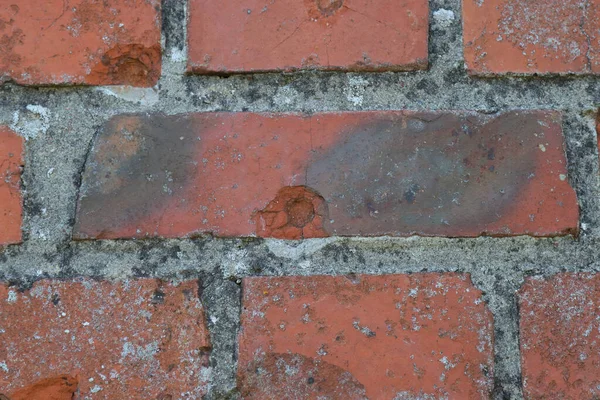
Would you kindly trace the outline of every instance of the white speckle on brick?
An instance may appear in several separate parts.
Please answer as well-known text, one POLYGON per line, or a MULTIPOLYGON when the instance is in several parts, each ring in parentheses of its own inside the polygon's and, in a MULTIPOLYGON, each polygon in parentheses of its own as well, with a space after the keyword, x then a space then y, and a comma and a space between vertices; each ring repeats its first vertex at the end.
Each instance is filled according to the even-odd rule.
POLYGON ((17 298, 17 294, 14 290, 10 290, 8 293, 7 303, 12 303, 16 302, 17 298))
POLYGON ((92 393, 96 393, 102 390, 102 387, 98 386, 100 385, 95 385, 94 387, 90 389, 91 394, 92 393))

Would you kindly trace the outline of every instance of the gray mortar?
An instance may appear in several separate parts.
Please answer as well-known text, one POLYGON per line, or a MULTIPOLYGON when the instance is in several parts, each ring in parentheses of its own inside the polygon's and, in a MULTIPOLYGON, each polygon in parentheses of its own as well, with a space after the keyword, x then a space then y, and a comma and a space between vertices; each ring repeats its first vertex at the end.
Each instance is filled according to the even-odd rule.
POLYGON ((600 267, 600 191, 594 117, 600 101, 600 77, 469 78, 464 70, 460 0, 430 0, 431 13, 440 9, 453 10, 455 18, 447 27, 430 20, 430 70, 410 73, 339 73, 313 72, 260 74, 225 77, 185 76, 185 6, 183 0, 165 0, 164 4, 163 73, 157 90, 139 90, 128 93, 129 100, 109 95, 101 89, 86 87, 27 88, 8 83, 0 87, 0 124, 14 125, 14 114, 20 113, 16 128, 29 139, 26 143, 26 166, 22 179, 25 195, 23 244, 0 249, 0 279, 26 288, 38 279, 83 276, 111 279, 146 276, 177 280, 201 278, 213 348, 211 359, 212 374, 208 399, 235 399, 236 334, 239 326, 240 278, 251 275, 368 274, 456 271, 470 273, 474 284, 482 291, 495 320, 495 399, 522 399, 520 371, 516 292, 527 275, 550 275, 563 271, 598 271, 600 267), (563 110, 570 182, 578 194, 581 210, 581 234, 579 238, 534 239, 530 237, 458 239, 430 238, 334 238, 287 242, 278 240, 204 238, 173 240, 74 242, 70 240, 81 173, 95 132, 112 116, 128 112, 163 112, 169 114, 205 111, 301 111, 309 113, 334 110, 473 110, 492 113, 515 108, 563 110), (49 110, 48 121, 33 108, 26 106, 39 105, 49 110))

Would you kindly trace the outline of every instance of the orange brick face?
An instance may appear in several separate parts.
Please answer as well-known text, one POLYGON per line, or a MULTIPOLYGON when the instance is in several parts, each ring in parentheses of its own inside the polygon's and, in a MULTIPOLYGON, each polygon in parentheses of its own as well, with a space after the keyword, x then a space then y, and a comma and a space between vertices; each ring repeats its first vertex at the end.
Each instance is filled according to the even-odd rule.
POLYGON ((529 279, 519 293, 521 358, 522 362, 524 392, 528 399, 550 398, 555 399, 592 399, 600 396, 600 356, 597 350, 600 333, 598 329, 598 316, 600 312, 600 276, 593 274, 565 274, 557 275, 549 279, 529 279))
POLYGON ((12 400, 71 399, 74 392, 80 398, 140 398, 163 399, 178 398, 182 392, 189 398, 199 398, 206 392, 206 375, 210 343, 205 323, 204 309, 197 296, 198 286, 194 280, 177 285, 150 279, 135 280, 118 283, 83 279, 75 281, 40 281, 27 291, 21 293, 14 287, 0 286, 0 333, 2 340, 0 351, 0 392, 12 400))
POLYGON ((492 319, 481 298, 481 293, 470 285, 468 276, 452 274, 417 274, 409 275, 332 277, 328 276, 306 277, 250 278, 244 280, 242 322, 239 344, 239 366, 238 379, 242 396, 246 399, 286 398, 379 399, 406 398, 487 398, 492 388, 493 360, 492 319))
POLYGON ((600 73, 600 1, 592 0, 583 2, 576 0, 557 1, 553 0, 466 0, 463 2, 465 59, 469 72, 475 74, 503 74, 508 73, 531 74, 565 74, 600 73))
POLYGON ((6 127, 0 126, 0 245, 7 244, 17 243, 21 242, 22 198, 20 184, 20 180, 23 163, 23 139, 6 127))
POLYGON ((189 44, 189 70, 201 73, 224 73, 308 69, 345 70, 405 70, 422 69, 427 66, 428 36, 428 2, 424 0, 406 0, 400 5, 395 0, 287 0, 267 2, 259 0, 234 0, 223 2, 208 0, 191 0, 189 6, 190 17, 188 30, 189 44))
POLYGON ((90 1, 86 0, 0 0, 0 80, 13 80, 18 83, 28 85, 76 84, 101 85, 123 84, 137 86, 153 86, 157 81, 161 71, 160 24, 160 0, 122 0, 90 1))
POLYGON ((109 121, 99 136, 84 176, 74 235, 81 239, 106 238, 178 237, 208 232, 220 236, 260 236, 292 239, 329 236, 406 236, 414 234, 437 236, 519 235, 550 236, 577 232, 578 208, 575 193, 568 184, 559 113, 531 111, 506 113, 495 118, 471 113, 360 112, 306 115, 292 114, 210 113, 173 116, 122 116, 109 121))

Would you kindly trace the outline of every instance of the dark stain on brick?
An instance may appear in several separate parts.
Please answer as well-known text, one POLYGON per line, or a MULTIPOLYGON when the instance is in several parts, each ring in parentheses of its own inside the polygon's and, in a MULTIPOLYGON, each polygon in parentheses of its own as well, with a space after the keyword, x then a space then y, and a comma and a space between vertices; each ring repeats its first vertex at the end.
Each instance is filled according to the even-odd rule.
POLYGON ((287 398, 295 398, 299 395, 303 398, 357 399, 366 399, 366 392, 364 386, 349 372, 335 365, 322 360, 318 360, 298 354, 278 353, 268 353, 258 358, 243 371, 238 376, 242 398, 246 399, 287 398))
MULTIPOLYGON (((576 198, 566 179, 563 140, 558 113, 538 112, 512 112, 499 115, 436 113, 385 112, 373 113, 324 114, 312 117, 307 116, 210 113, 167 116, 163 114, 119 116, 107 122, 96 137, 84 170, 74 229, 74 239, 179 237, 208 232, 221 236, 253 236, 291 239, 358 235, 371 236, 394 235, 464 236, 528 234, 542 236, 576 232, 576 198), (320 136, 308 137, 308 127, 311 123, 323 130, 320 136), (270 125, 274 121, 281 121, 281 135, 272 136, 270 125), (304 186, 280 186, 294 182, 304 186), (292 160, 284 153, 293 149, 292 160)), ((175 246, 155 261, 168 262, 169 257, 176 259, 181 249, 175 246)))
POLYGON ((447 232, 459 233, 471 229, 473 225, 483 227, 497 221, 515 205, 515 201, 536 171, 536 160, 543 154, 536 145, 521 145, 531 141, 531 133, 541 130, 536 119, 509 112, 493 119, 482 115, 430 114, 424 113, 417 116, 391 115, 368 122, 345 133, 339 143, 323 153, 317 153, 307 168, 307 185, 318 191, 329 205, 330 216, 324 222, 324 229, 329 233, 343 236, 356 234, 356 225, 360 225, 363 234, 378 235, 400 232, 408 234, 443 235, 447 232))
POLYGON ((165 300, 165 293, 160 290, 161 289, 156 289, 153 294, 151 299, 151 303, 156 305, 157 304, 164 304, 165 300))
POLYGON ((124 115, 116 117, 107 122, 94 140, 94 149, 90 154, 83 177, 74 232, 75 239, 85 239, 89 237, 102 238, 109 237, 112 230, 117 231, 150 215, 160 215, 168 205, 170 199, 177 198, 186 187, 186 183, 194 178, 196 171, 194 167, 194 146, 190 143, 197 139, 191 126, 193 121, 185 116, 166 116, 162 114, 152 115, 124 115))
POLYGON ((418 184, 414 184, 410 186, 410 187, 404 194, 404 199, 410 204, 414 203, 416 195, 418 192, 420 188, 418 184))
POLYGON ((270 237, 288 239, 296 239, 322 237, 329 236, 323 228, 323 223, 328 214, 327 205, 321 196, 310 188, 303 186, 281 188, 275 198, 262 210, 257 212, 255 216, 257 227, 257 235, 261 237, 270 237))
POLYGON ((315 0, 317 7, 323 16, 331 16, 344 5, 344 0, 315 0))
POLYGON ((308 18, 307 22, 311 23, 330 24, 336 23, 341 15, 350 9, 344 4, 344 0, 303 0, 308 14, 308 18))
POLYGON ((107 80, 112 84, 127 84, 144 87, 150 87, 156 84, 160 76, 161 64, 161 50, 159 45, 148 47, 136 44, 118 45, 102 55, 101 60, 92 70, 88 78, 89 84, 107 84, 107 80))

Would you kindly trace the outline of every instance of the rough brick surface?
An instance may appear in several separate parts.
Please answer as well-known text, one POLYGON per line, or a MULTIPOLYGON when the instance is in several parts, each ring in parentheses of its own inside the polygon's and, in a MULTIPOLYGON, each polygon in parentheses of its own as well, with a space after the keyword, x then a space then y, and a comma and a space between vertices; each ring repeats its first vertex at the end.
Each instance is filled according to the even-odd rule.
POLYGON ((600 354, 597 349, 600 336, 598 315, 600 315, 600 274, 560 274, 546 280, 537 278, 528 279, 519 293, 522 371, 525 396, 530 399, 594 399, 600 397, 600 354))
POLYGON ((85 279, 78 281, 41 281, 23 294, 13 287, 0 286, 0 392, 12 400, 71 399, 72 392, 82 399, 107 399, 144 398, 151 399, 200 398, 206 390, 209 337, 205 325, 203 308, 198 298, 198 284, 193 280, 176 285, 150 279, 112 283, 85 279))
POLYGON ((527 234, 541 236, 558 235, 577 232, 578 208, 575 194, 567 181, 560 113, 535 112, 508 112, 495 117, 472 113, 386 112, 330 113, 310 116, 294 114, 208 113, 173 116, 157 115, 128 115, 110 119, 97 137, 84 174, 74 234, 78 239, 103 238, 177 237, 206 232, 221 236, 268 236, 291 239, 332 235, 423 235, 462 236, 527 234))
POLYGON ((577 0, 535 0, 465 0, 463 4, 464 26, 465 59, 469 72, 477 74, 530 73, 550 74, 559 73, 600 73, 600 0, 581 1, 577 0))
POLYGON ((408 275, 370 276, 366 275, 333 277, 329 276, 248 278, 243 281, 242 328, 239 339, 239 360, 238 379, 242 396, 246 399, 286 398, 373 399, 451 398, 475 399, 488 397, 493 381, 493 359, 492 318, 481 298, 481 293, 472 286, 467 276, 455 274, 416 274, 408 275))
POLYGON ((291 70, 308 68, 334 70, 404 70, 421 69, 427 67, 428 37, 428 0, 404 0, 399 3, 394 0, 288 0, 267 2, 260 0, 232 0, 225 2, 209 0, 190 0, 188 29, 189 51, 188 69, 194 72, 213 73, 252 72, 275 70, 291 70))
POLYGON ((23 139, 6 127, 0 126, 0 245, 6 244, 17 243, 21 241, 22 197, 20 187, 20 178, 23 165, 23 139))
POLYGON ((105 85, 124 84, 138 86, 153 86, 157 81, 161 71, 160 24, 160 0, 108 0, 100 1, 78 0, 0 0, 0 80, 13 80, 21 84, 34 85, 45 84, 78 84, 105 85))

